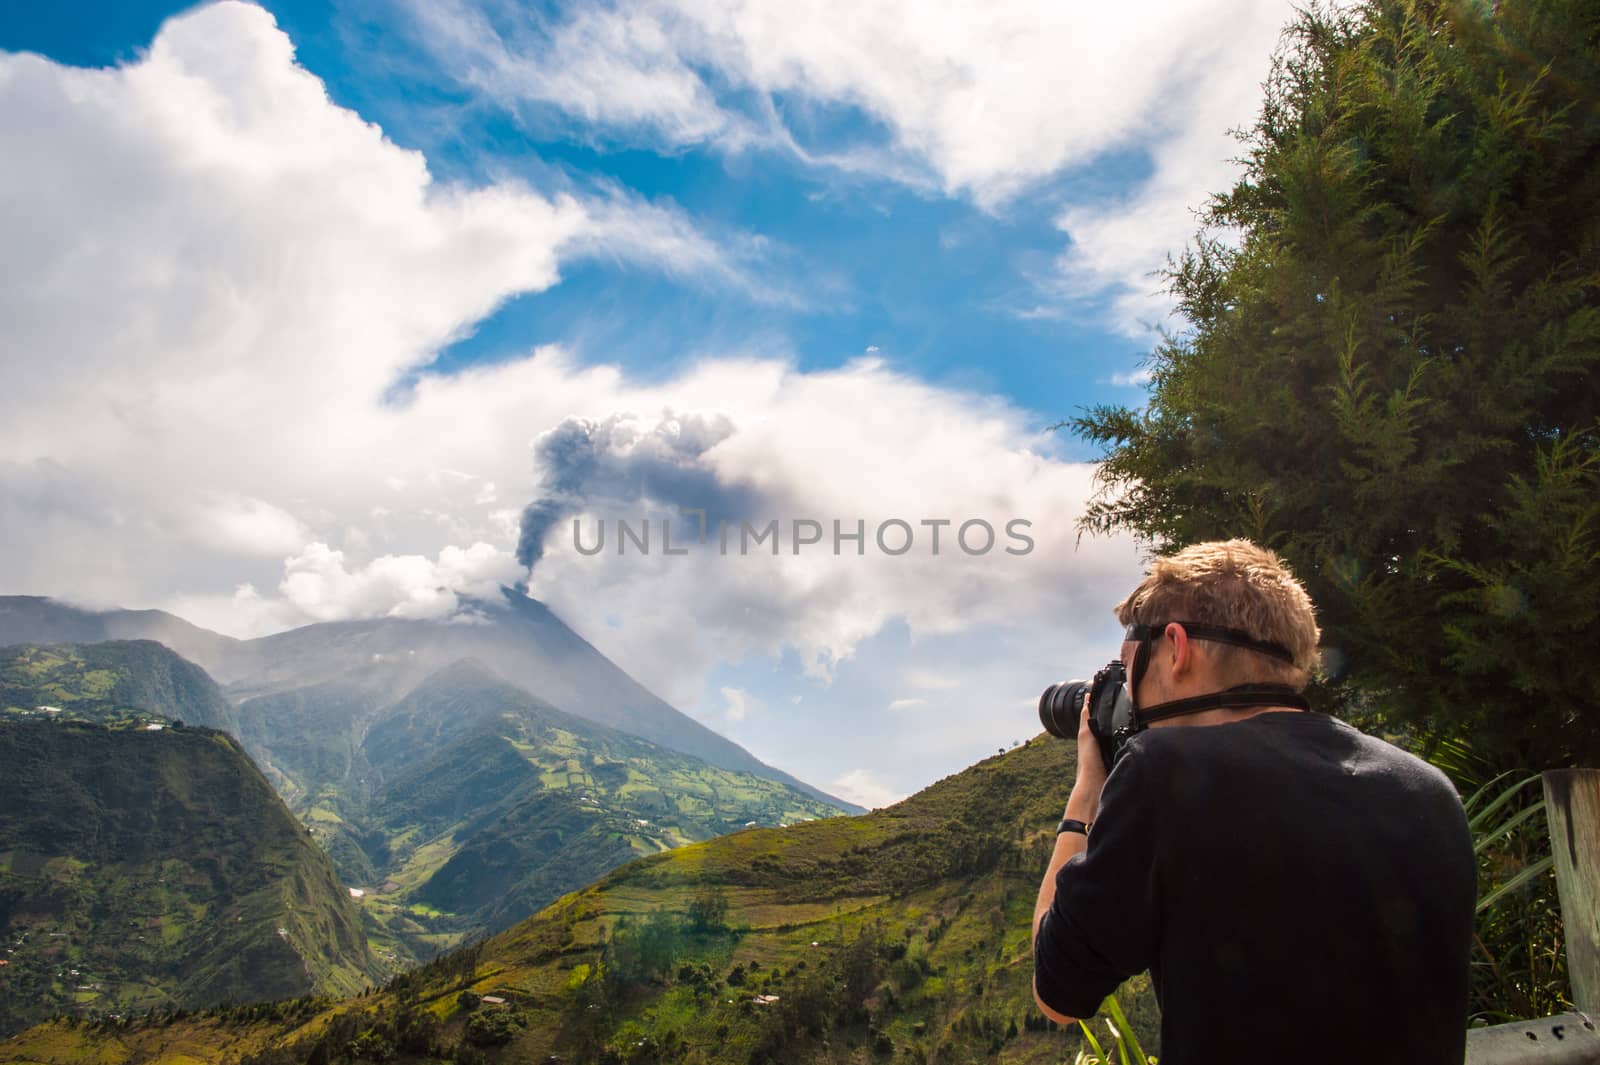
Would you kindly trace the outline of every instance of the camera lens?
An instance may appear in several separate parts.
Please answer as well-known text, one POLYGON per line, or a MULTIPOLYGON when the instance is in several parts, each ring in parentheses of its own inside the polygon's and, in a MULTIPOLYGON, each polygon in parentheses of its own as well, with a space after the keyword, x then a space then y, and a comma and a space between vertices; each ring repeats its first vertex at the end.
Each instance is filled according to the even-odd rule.
POLYGON ((1052 685, 1045 690, 1039 701, 1039 717, 1043 726, 1051 735, 1064 739, 1076 739, 1084 697, 1091 686, 1091 681, 1073 680, 1052 685))

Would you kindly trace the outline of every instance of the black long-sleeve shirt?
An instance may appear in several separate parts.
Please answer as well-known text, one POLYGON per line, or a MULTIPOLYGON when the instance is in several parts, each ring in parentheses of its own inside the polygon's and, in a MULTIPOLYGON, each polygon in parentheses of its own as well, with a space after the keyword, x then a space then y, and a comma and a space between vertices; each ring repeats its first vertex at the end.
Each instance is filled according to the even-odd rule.
POLYGON ((1161 1065, 1239 1065, 1292 1060, 1299 1065, 1395 1062, 1407 1065, 1461 1065, 1464 1055, 1476 867, 1462 803, 1446 777, 1431 765, 1325 714, 1271 711, 1229 724, 1151 729, 1134 738, 1106 781, 1086 852, 1069 859, 1058 872, 1055 900, 1040 922, 1035 948, 1036 987, 1043 1002, 1065 1015, 1087 1019, 1124 979, 1148 968, 1162 1012, 1161 1065))

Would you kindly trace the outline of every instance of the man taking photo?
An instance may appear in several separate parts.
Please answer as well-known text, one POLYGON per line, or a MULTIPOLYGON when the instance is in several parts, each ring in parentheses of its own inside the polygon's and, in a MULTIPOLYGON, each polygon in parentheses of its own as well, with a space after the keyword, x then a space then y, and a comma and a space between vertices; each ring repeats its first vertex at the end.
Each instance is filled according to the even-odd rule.
POLYGON ((1077 776, 1034 912, 1035 999, 1045 1015, 1064 1025, 1091 1015, 1123 980, 1148 968, 1162 1013, 1161 1065, 1382 1062, 1460 1065, 1464 1057, 1476 866, 1462 803, 1445 775, 1421 760, 1328 715, 1309 711, 1299 696, 1316 664, 1319 632, 1307 592, 1275 554, 1244 540, 1198 544, 1161 559, 1115 613, 1128 630, 1120 655, 1135 724, 1119 737, 1109 773, 1084 700, 1078 731, 1077 776))

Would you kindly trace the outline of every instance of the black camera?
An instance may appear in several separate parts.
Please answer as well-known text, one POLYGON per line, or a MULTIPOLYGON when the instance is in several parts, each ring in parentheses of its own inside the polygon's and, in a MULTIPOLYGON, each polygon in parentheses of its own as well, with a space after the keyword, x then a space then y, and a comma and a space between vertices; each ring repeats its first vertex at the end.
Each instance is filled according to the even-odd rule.
POLYGON ((1039 714, 1042 725, 1051 735, 1064 739, 1076 739, 1085 693, 1089 698, 1089 727, 1097 742, 1105 765, 1111 767, 1122 746, 1137 730, 1133 703, 1126 686, 1125 666, 1117 659, 1097 672, 1092 681, 1074 680, 1052 685, 1045 690, 1039 701, 1039 714))
MULTIPOLYGON (((1084 697, 1088 693, 1088 726, 1098 745, 1104 764, 1109 771, 1131 738, 1157 721, 1219 708, 1284 707, 1310 711, 1310 705, 1296 688, 1281 684, 1244 683, 1219 691, 1168 701, 1136 710, 1123 661, 1115 660, 1095 674, 1093 681, 1069 681, 1049 686, 1039 699, 1039 720, 1050 734, 1063 739, 1076 739, 1084 697)), ((1235 644, 1292 664, 1295 658, 1287 648, 1233 629, 1186 621, 1171 623, 1183 626, 1189 638, 1235 644)), ((1133 662, 1133 683, 1136 687, 1149 661, 1151 642, 1161 636, 1166 625, 1134 624, 1127 626, 1125 641, 1138 641, 1139 647, 1133 662)))

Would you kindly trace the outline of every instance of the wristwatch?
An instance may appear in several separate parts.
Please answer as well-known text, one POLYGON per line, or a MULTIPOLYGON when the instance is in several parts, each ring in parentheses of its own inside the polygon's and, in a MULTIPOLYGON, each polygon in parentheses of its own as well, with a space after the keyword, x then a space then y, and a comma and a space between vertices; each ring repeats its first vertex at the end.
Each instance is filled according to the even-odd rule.
POLYGON ((1077 819, 1065 818, 1058 824, 1057 835, 1067 832, 1075 832, 1083 834, 1087 837, 1093 822, 1085 822, 1077 819))

